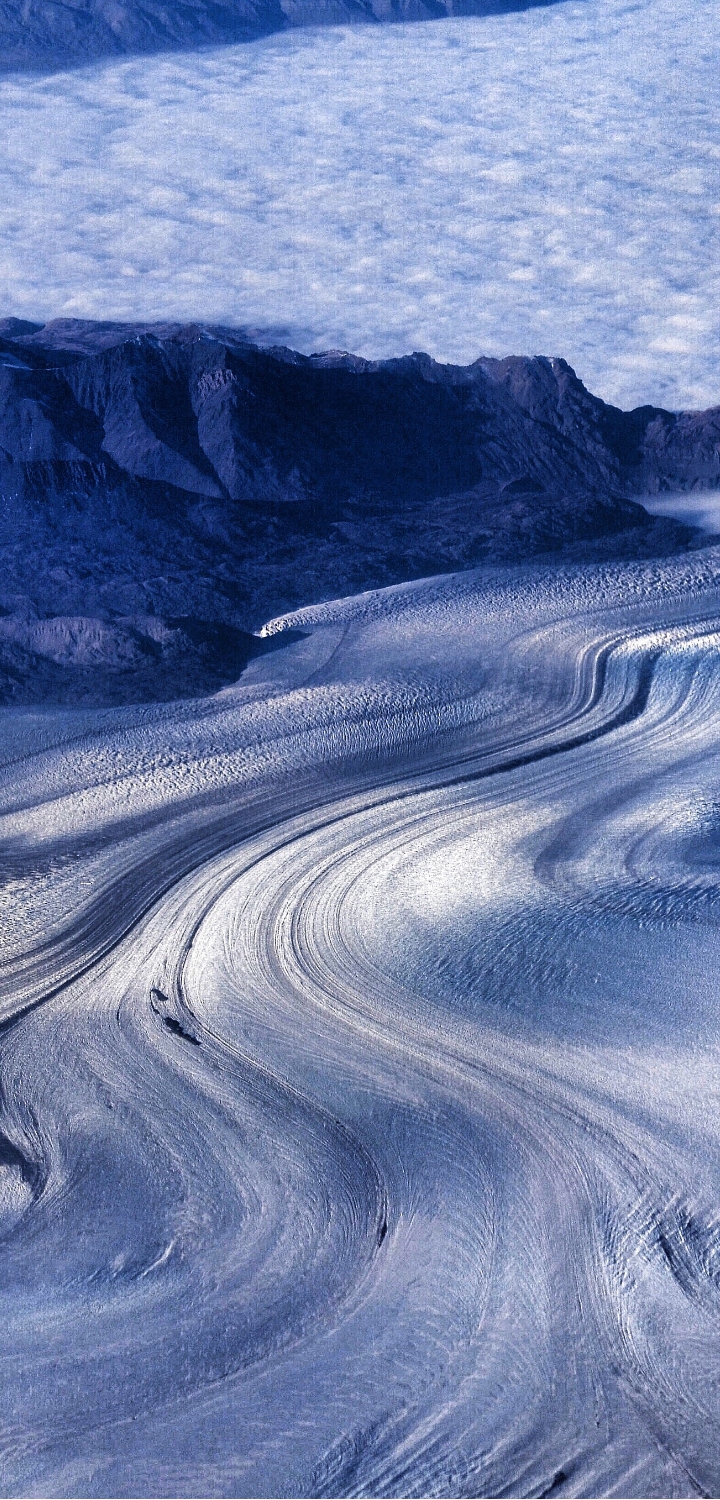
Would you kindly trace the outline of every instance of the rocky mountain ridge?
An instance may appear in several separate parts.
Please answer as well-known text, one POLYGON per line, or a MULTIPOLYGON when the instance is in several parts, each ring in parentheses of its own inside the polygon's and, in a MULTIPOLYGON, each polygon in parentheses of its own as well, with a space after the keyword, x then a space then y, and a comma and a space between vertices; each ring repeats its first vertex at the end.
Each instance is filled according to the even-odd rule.
POLYGON ((233 676, 252 649, 251 633, 273 614, 316 600, 489 561, 523 561, 535 555, 596 556, 663 553, 694 544, 688 527, 650 517, 638 502, 644 494, 720 485, 720 411, 672 414, 649 406, 625 413, 590 394, 564 360, 540 358, 479 359, 467 367, 440 365, 422 353, 385 361, 367 361, 338 350, 305 357, 285 348, 262 348, 236 330, 196 325, 121 325, 62 320, 44 326, 7 319, 0 323, 0 671, 0 694, 9 702, 50 694, 69 702, 97 690, 97 669, 105 661, 110 702, 127 691, 145 697, 206 690, 233 676), (81 653, 95 640, 92 680, 76 676, 91 669, 81 653))
POLYGON ((41 0, 0 0, 0 71, 49 71, 91 63, 102 58, 203 48, 245 42, 292 27, 337 24, 366 24, 435 19, 455 15, 494 15, 549 4, 556 0, 174 0, 171 5, 161 0, 41 0))

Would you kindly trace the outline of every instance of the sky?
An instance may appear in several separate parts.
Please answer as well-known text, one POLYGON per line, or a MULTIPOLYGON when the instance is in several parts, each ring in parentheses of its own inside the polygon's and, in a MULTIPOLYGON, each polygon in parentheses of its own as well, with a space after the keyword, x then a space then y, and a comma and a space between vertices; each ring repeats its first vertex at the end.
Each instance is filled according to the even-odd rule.
POLYGON ((513 15, 383 27, 340 27, 295 32, 228 49, 127 61, 43 78, 6 77, 0 90, 0 316, 200 319, 243 326, 303 350, 345 348, 370 358, 423 350, 442 360, 466 363, 482 354, 537 353, 567 357, 593 391, 626 407, 650 401, 676 408, 720 403, 720 123, 717 0, 634 0, 571 0, 513 15))

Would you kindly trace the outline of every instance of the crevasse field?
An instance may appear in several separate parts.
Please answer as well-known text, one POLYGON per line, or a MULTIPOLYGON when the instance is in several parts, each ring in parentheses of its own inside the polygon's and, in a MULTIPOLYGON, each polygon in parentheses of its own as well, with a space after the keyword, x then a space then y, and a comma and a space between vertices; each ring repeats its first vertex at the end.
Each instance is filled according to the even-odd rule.
POLYGON ((204 54, 125 62, 33 81, 25 77, 0 81, 0 283, 6 311, 29 317, 197 318, 246 325, 303 350, 342 347, 371 358, 423 349, 441 360, 467 362, 482 354, 562 354, 596 393, 621 405, 709 406, 716 400, 720 367, 720 117, 717 83, 720 61, 717 0, 572 0, 511 15, 419 25, 308 30, 204 54))
MULTIPOLYGON (((264 627, 280 644, 212 698, 128 710, 0 710, 0 1488, 4 1496, 704 1497, 720 1493, 720 546, 663 561, 483 569, 309 607, 264 627)), ((681 406, 719 401, 717 4, 584 0, 490 20, 296 34, 233 50, 1 82, 0 218, 10 314, 223 319, 275 331, 303 348, 340 344, 369 355, 419 348, 460 361, 484 352, 561 352, 603 396, 681 406)))

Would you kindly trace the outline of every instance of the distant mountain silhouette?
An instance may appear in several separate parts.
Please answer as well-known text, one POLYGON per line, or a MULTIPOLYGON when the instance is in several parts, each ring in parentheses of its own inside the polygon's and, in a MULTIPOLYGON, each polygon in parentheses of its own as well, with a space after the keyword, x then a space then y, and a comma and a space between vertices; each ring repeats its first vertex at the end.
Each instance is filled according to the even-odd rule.
POLYGON ((439 365, 423 353, 374 363, 337 351, 306 357, 284 348, 264 349, 230 329, 174 325, 122 325, 63 320, 43 326, 5 319, 0 325, 0 695, 5 701, 145 698, 206 691, 235 676, 255 646, 248 635, 273 614, 306 603, 488 561, 519 562, 538 555, 585 557, 661 554, 694 544, 694 532, 676 522, 650 517, 636 499, 646 493, 720 485, 720 411, 675 414, 647 406, 626 414, 591 395, 564 360, 539 358, 480 359, 468 367, 439 365))
POLYGON ((175 0, 169 5, 163 0, 11 0, 0 0, 0 70, 50 70, 90 63, 100 58, 234 44, 296 26, 425 20, 457 15, 494 15, 558 2, 554 0, 175 0))

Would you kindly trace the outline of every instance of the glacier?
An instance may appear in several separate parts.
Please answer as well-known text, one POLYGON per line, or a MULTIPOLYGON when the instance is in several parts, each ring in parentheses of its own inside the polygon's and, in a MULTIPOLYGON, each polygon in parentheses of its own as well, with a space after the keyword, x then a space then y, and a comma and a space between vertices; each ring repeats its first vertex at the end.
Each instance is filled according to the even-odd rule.
POLYGON ((692 1495, 716 1493, 720 1477, 718 1350, 720 1267, 718 1010, 720 547, 659 561, 477 568, 299 610, 265 625, 278 648, 250 662, 237 683, 208 699, 96 711, 6 709, 2 718, 2 1138, 2 1482, 4 1495, 692 1495))

